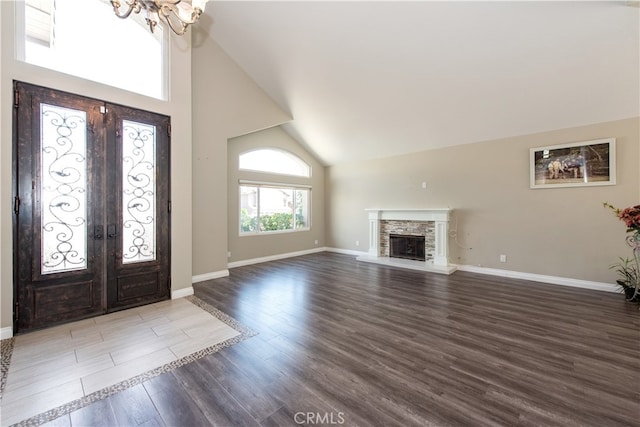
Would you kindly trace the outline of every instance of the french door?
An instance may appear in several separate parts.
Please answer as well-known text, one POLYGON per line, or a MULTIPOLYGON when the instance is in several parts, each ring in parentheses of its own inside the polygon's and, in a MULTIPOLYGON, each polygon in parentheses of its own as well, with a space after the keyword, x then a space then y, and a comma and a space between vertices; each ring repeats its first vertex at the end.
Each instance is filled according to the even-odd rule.
POLYGON ((170 258, 169 141, 170 119, 164 116, 15 81, 14 118, 14 214, 14 329, 16 333, 166 299, 170 289, 170 258))

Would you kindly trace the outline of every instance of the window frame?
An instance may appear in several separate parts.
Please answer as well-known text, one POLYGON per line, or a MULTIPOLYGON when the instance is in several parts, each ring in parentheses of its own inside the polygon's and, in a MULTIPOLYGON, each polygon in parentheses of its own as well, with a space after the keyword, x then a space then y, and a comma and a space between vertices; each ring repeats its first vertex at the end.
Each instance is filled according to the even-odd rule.
MULTIPOLYGON (((27 41, 26 1, 15 1, 15 25, 14 29, 15 43, 14 56, 15 60, 22 62, 31 66, 38 67, 64 74, 138 95, 162 101, 170 101, 170 58, 171 42, 170 31, 166 27, 161 28, 162 32, 161 36, 156 38, 160 41, 160 85, 157 89, 157 94, 144 93, 130 88, 126 88, 121 85, 115 85, 111 82, 107 82, 100 79, 96 79, 95 76, 80 75, 66 69, 60 69, 53 64, 46 61, 42 61, 35 62, 27 60, 27 41)), ((144 17, 136 14, 121 22, 125 25, 139 24, 144 27, 144 17)))
POLYGON ((289 183, 283 183, 264 181, 239 180, 238 185, 238 229, 239 237, 257 236, 310 231, 312 227, 312 185, 289 183), (295 228, 295 214, 296 206, 294 205, 292 209, 294 216, 294 228, 283 230, 261 230, 260 225, 260 188, 265 188, 285 190, 304 190, 308 191, 307 204, 307 225, 302 228, 295 228), (256 231, 242 231, 242 187, 255 187, 258 189, 257 194, 256 207, 257 215, 256 215, 258 226, 256 231))

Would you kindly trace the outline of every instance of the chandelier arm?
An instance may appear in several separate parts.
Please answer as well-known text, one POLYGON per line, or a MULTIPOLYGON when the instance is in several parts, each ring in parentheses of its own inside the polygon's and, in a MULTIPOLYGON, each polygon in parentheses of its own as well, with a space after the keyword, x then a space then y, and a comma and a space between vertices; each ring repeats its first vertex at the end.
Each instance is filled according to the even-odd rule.
POLYGON ((150 30, 153 34, 157 21, 154 17, 167 24, 172 31, 178 35, 184 35, 189 25, 196 23, 204 11, 199 7, 187 8, 184 12, 190 13, 190 17, 183 17, 178 6, 183 0, 124 0, 124 3, 128 6, 128 10, 124 13, 120 13, 120 9, 122 4, 120 0, 110 0, 117 17, 124 19, 128 17, 133 13, 138 13, 143 9, 145 10, 146 20, 150 30))
POLYGON ((168 15, 160 14, 159 15, 160 19, 168 25, 169 27, 175 34, 180 36, 185 34, 188 27, 188 25, 178 19, 179 24, 180 28, 175 27, 177 23, 175 23, 168 15))
POLYGON ((187 20, 188 19, 183 19, 179 12, 177 5, 182 0, 179 0, 174 3, 165 3, 161 5, 158 9, 158 13, 163 15, 167 17, 173 16, 182 23, 188 25, 194 24, 199 18, 203 11, 199 8, 192 9, 191 13, 191 17, 187 20))
POLYGON ((150 32, 153 33, 157 24, 157 23, 155 20, 148 17, 146 18, 146 22, 149 27, 150 32))
POLYGON ((124 19, 128 18, 132 12, 139 13, 141 10, 142 5, 136 0, 129 1, 125 0, 125 4, 128 6, 128 10, 123 14, 120 13, 121 4, 119 0, 110 0, 111 4, 112 4, 115 15, 119 18, 124 19))
POLYGON ((171 29, 176 35, 184 35, 189 25, 194 24, 199 18, 203 11, 199 7, 192 10, 190 19, 183 19, 176 5, 182 0, 179 0, 174 2, 162 4, 158 9, 158 15, 171 29))

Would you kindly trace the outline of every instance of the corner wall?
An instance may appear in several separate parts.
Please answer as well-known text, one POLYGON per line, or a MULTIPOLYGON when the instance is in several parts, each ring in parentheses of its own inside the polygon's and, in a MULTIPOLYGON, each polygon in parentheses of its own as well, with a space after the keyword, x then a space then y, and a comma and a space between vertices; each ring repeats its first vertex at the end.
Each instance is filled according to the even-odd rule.
MULTIPOLYGON (((201 36, 192 51, 193 121, 193 199, 193 276, 223 276, 227 270, 227 245, 228 231, 227 208, 228 200, 227 187, 227 139, 288 122, 292 118, 280 109, 209 36, 201 36)), ((207 31, 201 25, 198 31, 207 31)))
POLYGON ((327 204, 326 208, 327 246, 348 250, 366 251, 368 244, 368 221, 364 208, 433 208, 450 207, 455 209, 450 229, 457 231, 457 240, 450 238, 450 263, 601 282, 614 283, 615 274, 607 268, 620 257, 631 256, 629 247, 624 243, 625 227, 601 202, 607 201, 621 208, 637 204, 640 191, 640 169, 637 164, 640 153, 640 118, 628 119, 536 134, 421 152, 408 155, 333 166, 326 169, 327 204), (539 189, 529 189, 529 148, 573 142, 593 140, 609 137, 617 137, 617 186, 539 189), (507 254, 507 263, 499 263, 499 254, 507 254), (426 182, 427 188, 423 190, 421 182, 426 182))

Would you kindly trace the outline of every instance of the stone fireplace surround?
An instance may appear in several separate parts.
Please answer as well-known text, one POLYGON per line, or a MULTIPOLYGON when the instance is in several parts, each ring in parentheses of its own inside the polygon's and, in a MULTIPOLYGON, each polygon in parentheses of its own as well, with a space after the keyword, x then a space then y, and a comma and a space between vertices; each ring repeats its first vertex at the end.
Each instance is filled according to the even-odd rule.
POLYGON ((420 221, 388 220, 381 220, 379 227, 379 235, 378 256, 383 257, 387 257, 391 256, 390 251, 390 235, 420 236, 425 238, 425 260, 433 260, 435 252, 435 226, 433 221, 424 222, 420 221))
POLYGON ((448 263, 448 228, 452 208, 437 208, 435 209, 366 209, 369 217, 369 250, 367 255, 361 255, 357 260, 398 267, 449 274, 456 270, 456 266, 448 263), (394 258, 388 257, 388 234, 425 235, 426 261, 418 261, 394 258))

